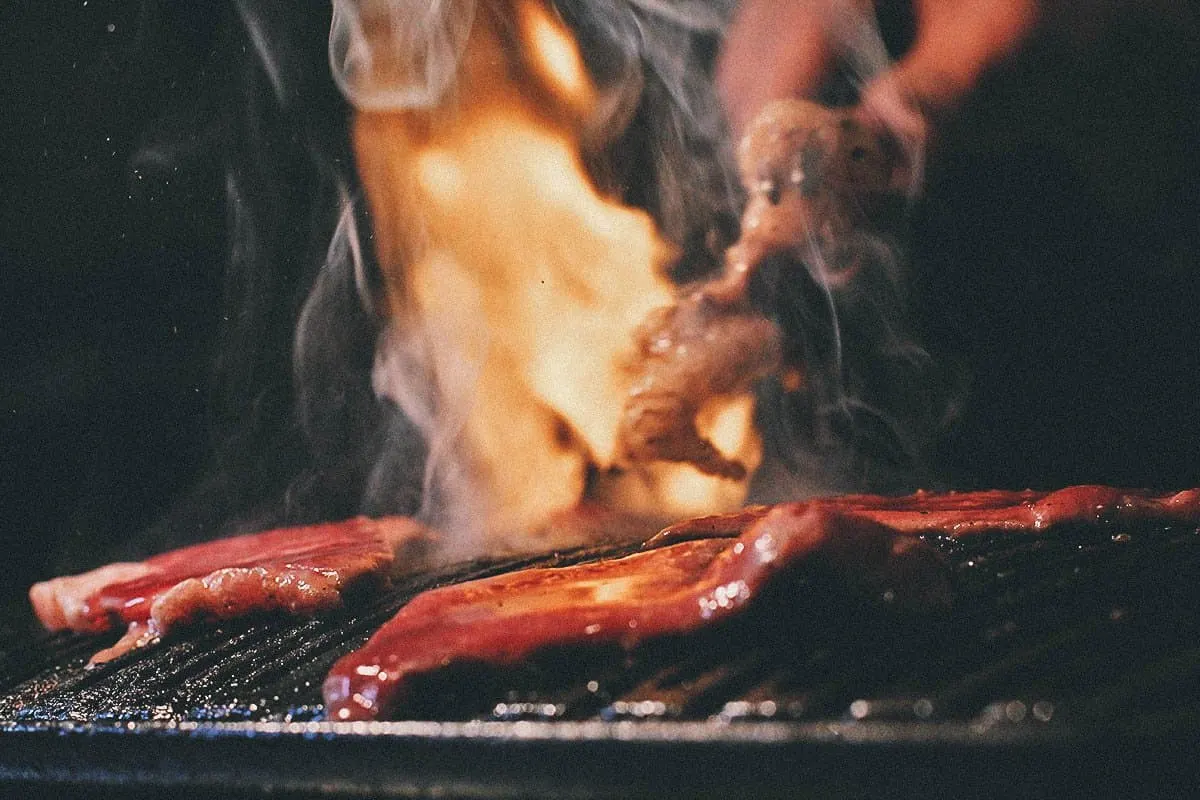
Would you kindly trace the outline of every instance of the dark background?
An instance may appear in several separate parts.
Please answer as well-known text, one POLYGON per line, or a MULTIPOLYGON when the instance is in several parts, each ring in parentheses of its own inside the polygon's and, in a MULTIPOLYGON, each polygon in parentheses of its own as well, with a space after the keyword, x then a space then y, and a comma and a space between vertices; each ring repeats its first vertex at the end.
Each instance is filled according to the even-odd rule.
MULTIPOLYGON (((227 32, 240 26, 235 9, 216 5, 81 1, 7 4, 0 14, 0 276, 0 544, 7 560, 5 595, 55 571, 84 568, 125 547, 204 471, 214 422, 211 371, 221 324, 227 250, 221 131, 212 129, 214 86, 230 85, 230 62, 247 43, 227 32)), ((1081 481, 1167 488, 1200 484, 1200 120, 1200 52, 1192 6, 1163 4, 1085 38, 1047 33, 1008 71, 989 80, 934 153, 926 198, 915 210, 913 299, 922 336, 935 358, 963 367, 970 379, 935 455, 934 469, 955 487, 1051 487, 1081 481)), ((312 4, 313 29, 319 31, 328 7, 312 4)))
POLYGON ((0 330, 0 408, 0 509, 4 519, 0 541, 12 568, 5 580, 14 591, 49 569, 77 561, 69 554, 94 552, 89 543, 105 544, 147 525, 199 467, 205 435, 206 366, 219 306, 224 214, 218 176, 180 168, 176 181, 135 171, 130 158, 188 97, 195 102, 214 43, 214 30, 229 16, 216 8, 167 19, 134 2, 13 3, 0 12, 0 74, 4 75, 0 120, 0 180, 5 189, 0 200, 0 330))

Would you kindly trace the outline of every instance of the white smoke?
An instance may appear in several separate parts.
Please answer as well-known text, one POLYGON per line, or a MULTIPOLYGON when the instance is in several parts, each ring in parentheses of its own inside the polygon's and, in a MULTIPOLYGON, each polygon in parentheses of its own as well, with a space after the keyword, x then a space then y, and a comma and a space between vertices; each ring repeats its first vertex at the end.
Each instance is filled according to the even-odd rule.
MULTIPOLYGON (((586 144, 602 185, 624 187, 635 181, 665 235, 678 243, 709 230, 719 217, 736 215, 739 194, 722 114, 712 85, 711 58, 736 4, 733 0, 562 0, 552 5, 578 39, 598 96, 586 144), (619 165, 631 145, 648 155, 651 171, 635 158, 632 175, 605 175, 607 158, 619 165)), ((810 394, 799 414, 808 421, 795 427, 796 407, 788 400, 767 434, 776 435, 793 476, 764 493, 783 500, 819 483, 822 490, 861 489, 859 443, 879 430, 885 449, 905 451, 899 461, 908 465, 922 447, 925 407, 913 410, 908 386, 925 382, 929 358, 907 333, 902 254, 887 231, 861 229, 851 232, 869 266, 846 286, 829 283, 826 263, 836 260, 815 246, 803 256, 821 312, 783 309, 797 320, 791 332, 829 342, 811 347, 810 394), (875 376, 885 373, 897 379, 880 391, 875 376)), ((456 75, 480 0, 334 0, 328 55, 334 78, 349 103, 366 111, 429 109, 453 100, 456 75)), ((461 442, 480 362, 477 354, 447 352, 444 343, 452 338, 413 320, 393 320, 377 346, 372 385, 377 395, 394 401, 424 437, 426 454, 421 517, 443 529, 464 532, 467 552, 483 533, 486 503, 471 484, 472 470, 461 442)), ((853 0, 829 2, 828 32, 839 59, 841 77, 859 92, 887 73, 892 63, 873 15, 853 0)), ((913 194, 919 183, 923 144, 894 131, 914 176, 913 194)), ((773 301, 796 304, 794 293, 784 292, 773 301)), ((358 240, 347 228, 345 246, 358 240)))
MULTIPOLYGON (((458 329, 475 321, 475 336, 459 337, 438 330, 438 321, 425 321, 418 325, 397 320, 385 331, 377 350, 372 378, 374 392, 395 402, 418 430, 424 432, 426 448, 421 500, 417 518, 437 529, 455 534, 446 544, 446 557, 477 555, 482 549, 487 532, 488 506, 478 487, 474 470, 462 437, 477 395, 476 387, 483 361, 483 353, 464 353, 451 348, 451 342, 467 337, 478 347, 487 348, 487 336, 481 312, 467 312, 459 319, 440 321, 458 329)), ((465 297, 461 300, 470 308, 472 298, 465 297)))
POLYGON ((329 43, 329 60, 334 79, 347 99, 358 108, 366 110, 431 108, 438 105, 451 87, 475 14, 475 0, 334 0, 329 43))
MULTIPOLYGON (((827 21, 829 38, 836 54, 859 96, 869 103, 880 103, 890 109, 899 109, 908 107, 908 100, 898 96, 899 89, 895 82, 877 80, 888 72, 893 65, 875 15, 867 12, 861 3, 850 0, 832 0, 827 21), (873 83, 872 94, 864 95, 864 90, 873 83)), ((908 184, 907 193, 911 200, 918 195, 922 187, 925 157, 925 141, 912 130, 898 124, 891 114, 883 114, 882 120, 896 143, 900 146, 907 169, 908 184)))
MULTIPOLYGON (((599 99, 584 127, 592 133, 585 146, 602 172, 608 149, 620 150, 622 137, 637 115, 642 132, 659 145, 637 144, 654 154, 654 178, 635 177, 645 188, 654 191, 657 216, 676 231, 694 229, 712 217, 714 206, 731 210, 736 196, 728 181, 729 171, 715 149, 724 128, 702 52, 694 44, 699 35, 715 41, 728 18, 729 1, 664 3, 657 0, 592 0, 554 4, 554 9, 583 42, 583 57, 599 99), (706 142, 710 150, 697 156, 706 142)), ((447 555, 472 555, 482 551, 493 512, 478 485, 478 471, 463 433, 476 403, 477 384, 489 337, 483 313, 472 311, 469 297, 451 319, 430 319, 403 312, 390 318, 376 345, 372 384, 376 396, 396 404, 424 441, 424 468, 419 519, 452 535, 447 555)), ((476 0, 335 0, 328 53, 334 79, 347 100, 359 111, 412 111, 454 104, 455 84, 469 33, 478 14, 502 13, 507 6, 477 7, 476 0)), ((361 295, 369 302, 354 215, 345 214, 330 251, 329 268, 343 275, 353 274, 361 295)), ((411 208, 406 221, 414 233, 399 264, 380 264, 381 270, 401 272, 417 259, 439 258, 420 241, 421 210, 411 208)), ((365 495, 371 497, 390 486, 386 472, 395 465, 383 454, 368 477, 365 495)), ((442 263, 434 272, 452 275, 455 265, 442 263)))

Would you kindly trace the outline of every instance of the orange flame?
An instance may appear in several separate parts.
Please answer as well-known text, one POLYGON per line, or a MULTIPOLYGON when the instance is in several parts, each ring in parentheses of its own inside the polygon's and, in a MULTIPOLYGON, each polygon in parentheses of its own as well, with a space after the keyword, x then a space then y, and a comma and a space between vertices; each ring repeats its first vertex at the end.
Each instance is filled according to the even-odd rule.
MULTIPOLYGON (((618 423, 629 380, 625 366, 634 330, 650 310, 671 303, 673 293, 660 268, 673 255, 648 215, 601 194, 588 176, 581 151, 580 136, 597 97, 571 35, 538 0, 519 0, 480 8, 459 67, 454 96, 432 111, 364 111, 355 118, 355 152, 374 218, 377 252, 385 270, 393 314, 438 331, 439 362, 456 362, 475 377, 463 434, 489 507, 486 528, 503 533, 528 532, 541 528, 552 513, 574 506, 583 498, 589 469, 611 467, 618 423)), ((741 503, 745 487, 703 476, 686 466, 654 465, 622 475, 602 472, 600 495, 606 503, 635 511, 673 514, 715 511, 741 503)), ((720 447, 755 464, 759 445, 750 430, 751 403, 741 401, 710 410, 709 432, 720 447)))

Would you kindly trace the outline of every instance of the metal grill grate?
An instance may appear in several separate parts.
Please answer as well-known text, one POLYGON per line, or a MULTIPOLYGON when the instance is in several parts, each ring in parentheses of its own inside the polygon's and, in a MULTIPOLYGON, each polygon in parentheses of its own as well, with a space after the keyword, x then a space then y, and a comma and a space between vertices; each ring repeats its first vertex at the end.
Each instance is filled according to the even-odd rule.
MULTIPOLYGON (((156 779, 203 785, 217 740, 235 748, 228 764, 255 751, 250 742, 274 741, 300 791, 326 785, 339 770, 328 760, 355 741, 360 771, 340 781, 371 780, 375 793, 416 794, 453 787, 495 795, 576 792, 588 796, 645 791, 668 784, 713 793, 752 786, 785 794, 801 787, 893 791, 896 777, 935 757, 937 786, 973 789, 971 765, 980 759, 1041 766, 1039 774, 1078 784, 1082 764, 1103 791, 1150 768, 1160 788, 1191 782, 1190 765, 1177 748, 1200 731, 1200 531, 1191 526, 1072 527, 1036 537, 1004 535, 934 541, 955 567, 960 598, 949 614, 901 619, 882 607, 853 600, 814 573, 805 596, 766 604, 755 616, 704 634, 654 643, 629 656, 612 650, 559 652, 505 673, 467 666, 429 680, 400 718, 431 721, 354 727, 321 722, 320 683, 334 659, 360 644, 414 594, 430 586, 534 564, 570 563, 612 551, 583 551, 518 562, 475 564, 407 581, 371 603, 309 620, 255 619, 188 631, 92 671, 81 665, 106 640, 37 634, 26 610, 12 608, 0 622, 5 637, 0 656, 0 776, 30 780, 23 768, 31 752, 54 753, 47 733, 110 734, 150 750, 180 740, 208 742, 156 779), (416 761, 373 763, 370 754, 381 742, 453 753, 489 742, 494 755, 506 752, 525 769, 472 756, 460 767, 412 784, 416 761), (559 775, 548 763, 606 763, 616 746, 626 765, 591 774, 582 765, 559 775), (316 737, 329 758, 306 757, 298 770, 292 748, 309 748, 316 737), (714 770, 727 762, 736 773, 756 763, 752 779, 714 770), (636 778, 627 765, 642 763, 653 772, 636 778), (42 749, 18 748, 32 737, 42 749)), ((262 764, 243 788, 279 787, 283 772, 262 764)), ((55 775, 52 761, 36 773, 38 781, 55 775)))

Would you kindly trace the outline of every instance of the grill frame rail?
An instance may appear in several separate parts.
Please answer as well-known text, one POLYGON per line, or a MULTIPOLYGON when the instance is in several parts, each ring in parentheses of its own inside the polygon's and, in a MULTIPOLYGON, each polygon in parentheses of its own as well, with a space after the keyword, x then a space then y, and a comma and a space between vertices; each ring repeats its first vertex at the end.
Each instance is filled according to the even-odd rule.
POLYGON ((1189 795, 1200 787, 1200 765, 1193 752, 1200 728, 1200 533, 1195 526, 1079 526, 1032 536, 993 535, 958 541, 933 539, 956 573, 960 600, 946 618, 902 620, 843 595, 813 574, 808 588, 829 602, 801 610, 828 621, 790 629, 772 612, 699 636, 670 640, 632 654, 563 653, 504 674, 467 668, 429 687, 435 702, 402 710, 406 719, 385 723, 334 723, 321 720, 319 681, 335 658, 357 646, 411 597, 426 588, 527 566, 573 563, 619 551, 605 548, 461 567, 398 582, 386 595, 308 620, 261 618, 192 629, 94 670, 82 669, 88 655, 114 638, 38 633, 27 608, 0 608, 0 737, 0 794, 51 786, 131 796, 222 792, 222 796, 538 797, 740 796, 1067 796, 1189 795))
POLYGON ((1064 797, 1193 796, 1197 783, 1194 748, 1195 716, 1186 725, 1194 736, 1169 736, 1164 729, 1149 737, 1130 732, 1084 733, 1074 730, 998 728, 982 733, 969 724, 872 722, 790 723, 715 726, 705 722, 521 722, 257 723, 146 723, 129 726, 61 723, 0 728, 0 791, 16 793, 29 787, 86 788, 89 796, 213 796, 229 797, 582 798, 662 797, 666 791, 684 797, 1064 797))

